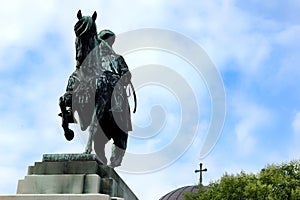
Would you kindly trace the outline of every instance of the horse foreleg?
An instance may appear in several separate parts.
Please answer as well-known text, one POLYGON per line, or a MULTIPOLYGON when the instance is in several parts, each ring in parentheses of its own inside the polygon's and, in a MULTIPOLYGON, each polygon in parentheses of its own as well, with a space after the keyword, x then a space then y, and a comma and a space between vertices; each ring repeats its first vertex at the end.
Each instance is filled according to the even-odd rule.
POLYGON ((92 147, 93 135, 90 131, 89 134, 88 140, 85 150, 84 154, 85 153, 86 154, 91 154, 92 151, 92 147))
POLYGON ((62 114, 61 112, 62 121, 62 125, 64 132, 65 138, 70 141, 71 140, 74 138, 74 132, 70 129, 69 128, 69 124, 67 114, 66 106, 64 96, 62 96, 62 98, 61 96, 59 100, 59 104, 62 114))
MULTIPOLYGON (((92 144, 94 140, 94 146, 95 144, 95 135, 96 135, 98 131, 100 135, 102 129, 101 128, 99 123, 99 119, 101 119, 103 115, 104 111, 104 107, 106 102, 101 98, 97 98, 98 101, 95 102, 95 107, 90 125, 89 132, 89 136, 85 151, 85 153, 91 153, 92 149, 92 144)), ((105 155, 101 155, 101 161, 106 164, 106 160, 105 155)), ((99 148, 97 148, 97 149, 99 153, 99 148)), ((104 149, 103 152, 104 154, 104 149)))
POLYGON ((95 109, 93 113, 93 114, 89 130, 89 135, 87 143, 85 150, 86 155, 87 154, 90 154, 92 151, 92 144, 94 139, 94 135, 96 134, 99 124, 98 126, 97 111, 97 109, 95 109))
POLYGON ((92 150, 92 144, 94 136, 94 134, 90 131, 89 130, 89 135, 86 147, 85 148, 85 152, 83 153, 87 154, 91 154, 92 150))

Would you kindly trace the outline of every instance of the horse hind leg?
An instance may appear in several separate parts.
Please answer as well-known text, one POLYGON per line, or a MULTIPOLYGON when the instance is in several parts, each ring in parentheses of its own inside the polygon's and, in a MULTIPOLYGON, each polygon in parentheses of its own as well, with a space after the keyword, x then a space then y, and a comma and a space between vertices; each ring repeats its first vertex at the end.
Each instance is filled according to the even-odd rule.
POLYGON ((84 153, 86 154, 90 154, 92 151, 92 143, 94 139, 95 133, 96 133, 98 128, 97 126, 98 126, 96 113, 94 111, 93 115, 89 130, 89 134, 87 143, 85 148, 85 152, 84 153))
POLYGON ((94 135, 91 131, 89 131, 89 135, 87 143, 84 154, 91 154, 92 150, 92 143, 94 135))
POLYGON ((89 135, 86 147, 84 153, 89 154, 92 152, 92 143, 94 139, 94 137, 97 131, 100 131, 99 123, 98 119, 101 119, 103 115, 104 109, 101 105, 105 105, 105 102, 101 102, 102 104, 97 104, 98 103, 97 101, 95 108, 95 111, 93 113, 91 122, 89 130, 89 135))
POLYGON ((108 165, 112 168, 116 168, 115 167, 121 166, 122 161, 125 154, 125 149, 123 149, 119 147, 114 144, 112 146, 112 155, 110 159, 110 165, 108 165))
MULTIPOLYGON (((124 157, 127 145, 128 133, 121 130, 117 127, 114 130, 117 134, 113 137, 114 143, 112 147, 112 154, 110 160, 110 167, 114 168, 120 166, 123 160, 123 156, 124 157)), ((117 126, 116 123, 115 125, 117 126)))
POLYGON ((107 159, 105 155, 105 146, 106 144, 109 140, 104 134, 101 130, 97 132, 94 137, 94 149, 98 160, 102 163, 106 165, 107 165, 107 159))
MULTIPOLYGON (((94 107, 89 130, 89 137, 85 151, 87 153, 91 153, 92 149, 92 143, 97 132, 100 133, 101 133, 102 130, 100 126, 100 121, 102 118, 104 114, 105 108, 110 99, 109 96, 109 91, 106 91, 105 88, 108 88, 108 85, 104 85, 106 84, 101 80, 97 80, 96 83, 95 103, 95 107, 94 107)), ((106 165, 106 157, 104 161, 106 165)), ((104 158, 105 156, 103 152, 104 158)), ((106 144, 102 145, 105 146, 105 145, 106 144)))

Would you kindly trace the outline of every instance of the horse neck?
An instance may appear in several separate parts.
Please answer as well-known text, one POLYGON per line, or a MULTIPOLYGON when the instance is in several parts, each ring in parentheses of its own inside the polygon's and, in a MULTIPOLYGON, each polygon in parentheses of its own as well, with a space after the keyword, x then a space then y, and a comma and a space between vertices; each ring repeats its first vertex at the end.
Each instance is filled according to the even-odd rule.
POLYGON ((98 42, 96 36, 94 36, 88 39, 80 39, 81 44, 80 47, 81 45, 81 50, 83 55, 83 59, 85 59, 88 54, 98 45, 98 42))
POLYGON ((99 72, 100 60, 99 56, 100 56, 98 45, 99 44, 96 35, 86 40, 85 40, 78 38, 79 40, 76 45, 77 55, 76 53, 76 58, 78 62, 80 65, 80 70, 84 78, 90 79, 92 77, 96 76, 99 72))
POLYGON ((82 63, 94 48, 98 46, 98 41, 96 35, 93 36, 89 38, 76 38, 76 59, 78 63, 79 64, 81 65, 82 63))

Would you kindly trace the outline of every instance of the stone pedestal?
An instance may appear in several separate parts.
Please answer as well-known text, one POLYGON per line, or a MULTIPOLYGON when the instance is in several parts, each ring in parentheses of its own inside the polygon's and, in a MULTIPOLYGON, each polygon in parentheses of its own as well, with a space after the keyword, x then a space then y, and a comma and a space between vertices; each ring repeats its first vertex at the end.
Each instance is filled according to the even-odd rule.
POLYGON ((34 194, 36 195, 28 194, 20 194, 18 195, 12 195, 0 196, 0 199, 3 200, 116 200, 120 198, 111 198, 107 195, 101 194, 59 194, 34 194))
POLYGON ((33 199, 46 200, 50 199, 69 200, 79 200, 83 199, 102 200, 139 200, 126 184, 115 171, 115 170, 105 165, 102 165, 93 154, 44 154, 42 162, 37 162, 32 166, 28 166, 28 173, 23 180, 19 180, 17 190, 17 195, 0 196, 0 200, 26 200, 33 199))

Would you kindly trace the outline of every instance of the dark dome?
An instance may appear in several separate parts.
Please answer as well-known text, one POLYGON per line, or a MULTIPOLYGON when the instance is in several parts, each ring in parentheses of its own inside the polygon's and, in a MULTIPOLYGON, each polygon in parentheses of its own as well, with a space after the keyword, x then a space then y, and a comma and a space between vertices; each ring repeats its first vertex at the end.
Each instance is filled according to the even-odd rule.
POLYGON ((186 192, 194 192, 194 193, 198 192, 198 186, 184 186, 186 187, 182 187, 174 190, 165 195, 158 200, 183 200, 183 193, 186 192))

